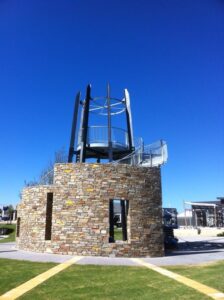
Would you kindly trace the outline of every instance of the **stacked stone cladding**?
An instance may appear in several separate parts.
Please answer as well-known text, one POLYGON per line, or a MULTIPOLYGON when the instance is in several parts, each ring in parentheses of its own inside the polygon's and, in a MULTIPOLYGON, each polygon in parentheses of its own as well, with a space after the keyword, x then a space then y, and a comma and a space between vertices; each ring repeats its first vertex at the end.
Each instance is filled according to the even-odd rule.
POLYGON ((39 252, 48 252, 62 254, 81 255, 135 257, 162 256, 164 252, 163 243, 161 196, 161 183, 160 168, 146 168, 127 165, 95 164, 55 164, 54 171, 54 185, 28 187, 23 190, 22 200, 18 207, 18 216, 20 220, 20 232, 17 238, 17 248, 39 252), (109 243, 109 203, 111 199, 129 200, 129 210, 127 221, 128 240, 109 243), (51 240, 45 240, 46 211, 47 193, 53 193, 52 230, 51 240))

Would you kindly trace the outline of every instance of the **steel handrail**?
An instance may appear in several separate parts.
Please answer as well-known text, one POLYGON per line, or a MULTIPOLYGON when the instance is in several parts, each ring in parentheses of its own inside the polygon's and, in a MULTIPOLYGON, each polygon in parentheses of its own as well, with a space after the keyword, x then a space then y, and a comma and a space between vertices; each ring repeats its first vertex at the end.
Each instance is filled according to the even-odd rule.
MULTIPOLYGON (((87 139, 87 143, 90 144, 98 144, 102 143, 107 144, 108 142, 108 126, 99 125, 95 125, 93 126, 89 126, 88 128, 87 139)), ((114 144, 118 144, 125 147, 125 148, 128 147, 128 135, 127 131, 122 128, 116 127, 111 127, 112 139, 112 143, 114 144)), ((81 130, 79 133, 78 143, 78 147, 81 143, 81 130)))

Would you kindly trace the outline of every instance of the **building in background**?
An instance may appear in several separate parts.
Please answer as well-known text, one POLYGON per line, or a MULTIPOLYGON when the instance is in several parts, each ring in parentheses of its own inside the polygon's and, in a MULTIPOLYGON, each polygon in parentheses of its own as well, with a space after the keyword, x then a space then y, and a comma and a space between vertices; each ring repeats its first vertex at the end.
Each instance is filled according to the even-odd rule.
POLYGON ((204 227, 224 227, 224 197, 217 197, 217 200, 212 201, 194 202, 185 202, 185 206, 186 205, 190 206, 190 209, 185 208, 185 211, 177 216, 178 220, 178 225, 181 226, 204 227))
POLYGON ((0 221, 15 221, 17 216, 17 212, 12 205, 4 206, 5 205, 0 205, 0 221))

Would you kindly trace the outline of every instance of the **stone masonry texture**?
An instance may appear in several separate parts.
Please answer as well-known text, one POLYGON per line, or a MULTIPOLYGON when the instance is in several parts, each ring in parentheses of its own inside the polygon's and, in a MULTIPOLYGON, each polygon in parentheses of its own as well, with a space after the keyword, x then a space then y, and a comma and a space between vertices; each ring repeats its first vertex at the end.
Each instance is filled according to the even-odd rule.
POLYGON ((16 240, 18 249, 40 252, 45 252, 59 254, 126 257, 145 257, 164 256, 162 221, 161 194, 161 182, 160 167, 147 168, 127 165, 76 163, 78 164, 54 164, 54 184, 30 187, 24 188, 21 202, 18 206, 18 216, 20 220, 20 233, 16 240), (128 240, 109 243, 109 199, 129 200, 129 209, 127 221, 128 240), (45 240, 47 196, 48 193, 53 193, 51 240, 45 240))

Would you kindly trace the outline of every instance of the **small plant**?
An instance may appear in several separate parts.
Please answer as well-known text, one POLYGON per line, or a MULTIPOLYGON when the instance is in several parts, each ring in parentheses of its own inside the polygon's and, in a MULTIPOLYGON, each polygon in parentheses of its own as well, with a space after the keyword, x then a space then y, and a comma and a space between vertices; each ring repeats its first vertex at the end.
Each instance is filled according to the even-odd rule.
POLYGON ((223 237, 224 236, 224 232, 220 232, 222 233, 218 233, 217 236, 218 237, 223 237))

